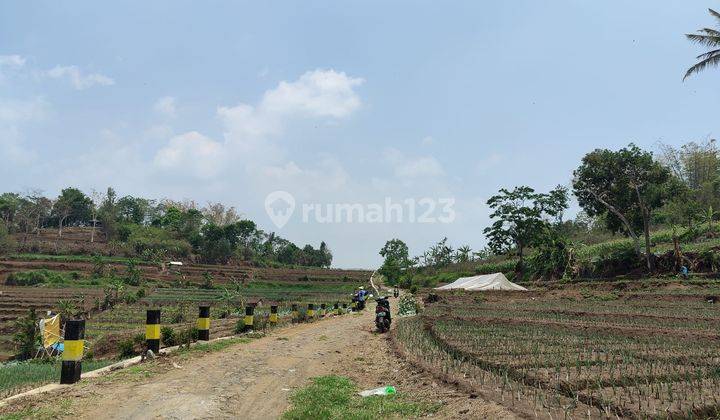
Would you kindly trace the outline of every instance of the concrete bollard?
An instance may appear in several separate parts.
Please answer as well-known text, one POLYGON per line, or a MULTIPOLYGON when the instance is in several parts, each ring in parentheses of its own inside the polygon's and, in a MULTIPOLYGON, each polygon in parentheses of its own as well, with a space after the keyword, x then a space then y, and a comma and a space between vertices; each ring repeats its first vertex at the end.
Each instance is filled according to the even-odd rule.
POLYGON ((147 310, 146 323, 146 339, 147 349, 152 351, 155 355, 159 355, 160 345, 160 336, 161 338, 160 328, 161 310, 147 310))
POLYGON ((246 332, 253 330, 254 320, 254 306, 248 305, 245 310, 244 324, 243 331, 246 332))
POLYGON ((278 306, 276 305, 271 305, 270 309, 270 313, 269 320, 270 324, 276 325, 278 322, 278 306))
POLYGON ((341 315, 341 311, 339 302, 336 302, 334 305, 334 310, 336 315, 341 315))
POLYGON ((319 316, 320 317, 324 317, 326 313, 326 304, 324 303, 322 303, 320 307, 319 316))
POLYGON ((198 340, 209 341, 210 337, 210 306, 199 306, 199 316, 197 322, 198 336, 198 340))
POLYGON ((348 311, 348 307, 347 303, 342 303, 342 311, 345 315, 348 311))
POLYGON ((81 376, 85 329, 85 320, 68 320, 65 325, 64 340, 64 350, 62 356, 61 375, 60 384, 73 384, 79 381, 81 376))

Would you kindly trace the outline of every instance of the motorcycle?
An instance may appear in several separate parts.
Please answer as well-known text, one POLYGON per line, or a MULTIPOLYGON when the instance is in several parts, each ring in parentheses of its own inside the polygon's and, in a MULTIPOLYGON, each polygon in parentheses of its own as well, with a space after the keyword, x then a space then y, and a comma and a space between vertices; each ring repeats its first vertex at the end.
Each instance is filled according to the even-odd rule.
POLYGON ((391 323, 390 314, 390 307, 389 303, 386 298, 378 298, 377 301, 376 312, 375 310, 376 317, 375 321, 377 329, 379 333, 384 333, 389 331, 391 323))

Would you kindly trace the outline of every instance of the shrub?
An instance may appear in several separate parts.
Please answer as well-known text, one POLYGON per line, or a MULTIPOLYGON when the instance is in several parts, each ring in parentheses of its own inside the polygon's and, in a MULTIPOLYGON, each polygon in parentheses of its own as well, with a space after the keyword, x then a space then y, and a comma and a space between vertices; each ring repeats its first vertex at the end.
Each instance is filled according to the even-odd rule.
POLYGON ((31 358, 38 347, 40 343, 40 337, 37 322, 37 317, 35 309, 29 309, 27 316, 17 319, 14 323, 14 330, 13 341, 18 351, 17 355, 18 359, 23 360, 31 358))
POLYGON ((135 346, 135 342, 131 339, 126 339, 118 343, 118 351, 119 357, 123 358, 127 358, 136 355, 135 346))
POLYGON ((175 332, 173 328, 168 326, 161 327, 161 339, 162 343, 166 346, 174 346, 178 344, 178 337, 175 332))

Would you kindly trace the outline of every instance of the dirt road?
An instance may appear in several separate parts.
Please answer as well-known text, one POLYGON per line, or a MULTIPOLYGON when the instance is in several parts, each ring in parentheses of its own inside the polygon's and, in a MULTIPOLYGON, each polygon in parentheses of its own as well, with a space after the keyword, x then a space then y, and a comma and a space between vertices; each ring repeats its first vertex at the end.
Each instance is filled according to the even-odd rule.
MULTIPOLYGON (((444 418, 513 417, 509 412, 493 403, 481 401, 437 382, 431 377, 396 359, 388 347, 387 337, 373 333, 373 311, 367 310, 361 315, 353 314, 280 329, 266 337, 235 345, 224 350, 184 360, 166 361, 165 368, 151 375, 84 382, 66 391, 62 397, 70 401, 69 417, 87 419, 165 418, 169 419, 214 418, 270 419, 279 417, 289 406, 288 398, 293 389, 306 385, 311 377, 330 374, 348 375, 362 387, 373 388, 379 385, 396 385, 400 391, 417 398, 442 403, 442 409, 434 416, 444 418)), ((62 404, 57 395, 53 405, 62 404)))

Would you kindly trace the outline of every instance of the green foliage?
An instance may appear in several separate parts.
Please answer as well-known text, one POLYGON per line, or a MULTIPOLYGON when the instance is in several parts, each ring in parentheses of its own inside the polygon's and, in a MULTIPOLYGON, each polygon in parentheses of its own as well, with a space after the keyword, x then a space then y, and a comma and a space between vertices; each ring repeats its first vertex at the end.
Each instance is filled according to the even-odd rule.
POLYGON ((161 339, 162 343, 166 346, 174 346, 180 343, 178 341, 178 337, 175 332, 175 331, 172 327, 166 326, 161 327, 161 339))
POLYGON ((134 259, 130 259, 127 263, 126 268, 126 275, 124 279, 125 283, 132 286, 137 286, 141 285, 142 280, 141 271, 137 266, 137 264, 134 259))
POLYGON ((135 356, 137 353, 135 349, 135 342, 131 339, 126 339, 119 342, 117 350, 120 358, 127 358, 135 356))
POLYGON ((203 273, 203 283, 200 288, 207 289, 212 289, 214 288, 213 279, 214 281, 212 274, 208 271, 207 271, 203 273))
MULTIPOLYGON (((11 395, 21 391, 32 385, 37 386, 45 384, 57 382, 60 376, 61 362, 45 359, 43 360, 34 360, 23 362, 3 365, 0 369, 0 392, 6 395, 11 395)), ((111 360, 90 360, 86 357, 83 361, 83 372, 87 372, 101 368, 114 362, 111 360)), ((63 411, 52 416, 39 416, 31 415, 17 417, 20 418, 58 418, 65 414, 63 411)))
POLYGON ((14 320, 13 331, 14 329, 13 340, 17 353, 17 358, 21 360, 25 360, 33 357, 40 343, 40 339, 41 339, 37 322, 38 318, 35 309, 31 308, 26 316, 14 320))
MULTIPOLYGON (((681 187, 677 179, 672 177, 668 169, 653 159, 652 153, 644 151, 631 143, 628 147, 615 151, 604 149, 597 149, 584 157, 581 166, 574 172, 573 189, 580 205, 589 216, 603 216, 607 229, 613 232, 623 232, 635 238, 635 246, 639 251, 638 232, 644 231, 649 242, 649 228, 654 210, 663 206, 681 187)), ((652 261, 649 255, 649 249, 646 249, 648 256, 649 269, 652 261)))
POLYGON ((5 222, 0 221, 0 255, 7 254, 13 252, 15 248, 15 244, 12 238, 9 234, 5 222))
POLYGON ((567 190, 563 187, 559 186, 548 194, 537 193, 531 188, 524 185, 513 190, 501 189, 498 194, 490 198, 487 203, 493 211, 490 216, 494 221, 492 225, 484 230, 489 246, 495 253, 500 254, 515 250, 522 263, 523 253, 526 248, 535 244, 548 224, 548 218, 559 218, 568 205, 567 190))
POLYGON ((333 375, 314 378, 310 385, 295 392, 291 397, 292 407, 283 416, 284 420, 307 419, 363 419, 386 418, 408 418, 424 416, 436 412, 440 405, 420 403, 411 401, 402 395, 377 396, 364 398, 357 395, 358 389, 349 378, 333 375))
MULTIPOLYGON (((687 70, 683 78, 683 81, 694 74, 700 73, 709 67, 717 67, 720 62, 720 38, 717 31, 709 28, 704 28, 699 31, 701 33, 686 34, 687 39, 692 42, 711 49, 709 51, 696 57, 699 61, 687 70)), ((710 8, 709 12, 716 20, 720 21, 720 13, 710 8)))
POLYGON ((173 238, 167 230, 158 227, 150 226, 145 226, 129 224, 121 225, 120 234, 120 238, 125 240, 125 241, 135 255, 140 255, 159 254, 182 258, 191 255, 192 247, 187 240, 173 238))
POLYGON ((77 188, 64 188, 55 203, 51 214, 53 222, 55 226, 66 225, 70 225, 89 220, 92 214, 92 200, 77 188))
POLYGON ((536 278, 553 279, 558 279, 564 277, 570 264, 571 254, 572 249, 566 238, 561 235, 557 230, 550 227, 546 227, 541 235, 538 239, 536 247, 528 262, 528 266, 530 275, 536 278))
POLYGON ((397 285, 403 272, 410 266, 409 255, 409 251, 407 245, 402 241, 398 239, 393 239, 386 242, 386 243, 379 253, 385 259, 381 268, 377 271, 386 278, 387 284, 392 285, 397 285))

